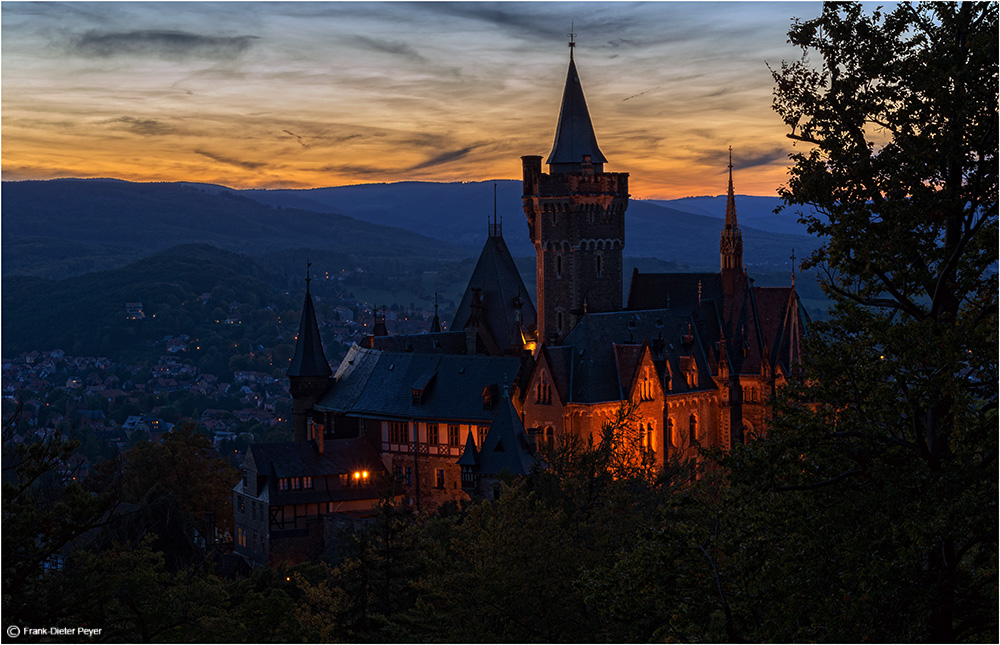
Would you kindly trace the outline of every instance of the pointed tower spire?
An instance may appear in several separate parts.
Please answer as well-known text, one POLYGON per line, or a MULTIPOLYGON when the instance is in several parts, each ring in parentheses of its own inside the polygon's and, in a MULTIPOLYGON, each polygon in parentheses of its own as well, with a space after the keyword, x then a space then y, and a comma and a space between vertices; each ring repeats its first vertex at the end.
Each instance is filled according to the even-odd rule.
POLYGON ((310 291, 311 276, 309 269, 312 265, 307 259, 306 292, 294 354, 286 375, 290 377, 327 377, 331 375, 332 371, 323 351, 312 297, 310 291))
POLYGON ((595 173, 603 172, 603 165, 607 160, 599 148, 580 81, 572 54, 575 47, 575 34, 571 34, 570 48, 571 56, 553 148, 547 160, 551 173, 578 172, 582 170, 585 161, 592 165, 595 173))
POLYGON ((430 333, 436 333, 442 331, 440 320, 438 314, 438 294, 435 290, 434 315, 431 322, 430 333))
POLYGON ((724 228, 721 235, 720 245, 721 267, 723 272, 738 271, 742 265, 742 254, 743 248, 741 231, 738 226, 735 202, 735 195, 733 181, 732 149, 730 145, 729 154, 729 179, 724 228))

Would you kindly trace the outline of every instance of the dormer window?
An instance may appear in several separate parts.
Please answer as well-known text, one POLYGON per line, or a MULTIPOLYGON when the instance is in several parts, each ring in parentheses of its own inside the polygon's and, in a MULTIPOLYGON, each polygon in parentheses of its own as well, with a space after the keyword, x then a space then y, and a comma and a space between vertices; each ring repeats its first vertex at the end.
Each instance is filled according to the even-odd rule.
POLYGON ((482 393, 483 401, 483 410, 493 410, 499 402, 499 392, 496 384, 490 384, 485 387, 482 393))
POLYGON ((421 405, 423 398, 423 389, 412 388, 411 393, 412 391, 412 405, 421 405))

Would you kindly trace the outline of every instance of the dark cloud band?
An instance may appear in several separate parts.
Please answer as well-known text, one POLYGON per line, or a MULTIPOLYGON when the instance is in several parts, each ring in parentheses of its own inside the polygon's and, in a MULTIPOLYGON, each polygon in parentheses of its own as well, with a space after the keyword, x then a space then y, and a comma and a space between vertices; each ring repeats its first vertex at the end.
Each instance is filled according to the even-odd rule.
POLYGON ((123 55, 144 55, 172 59, 190 58, 229 59, 237 57, 249 48, 257 37, 246 35, 226 37, 201 35, 188 32, 152 30, 138 30, 140 31, 112 32, 88 31, 75 42, 74 50, 81 55, 95 57, 109 57, 123 55))

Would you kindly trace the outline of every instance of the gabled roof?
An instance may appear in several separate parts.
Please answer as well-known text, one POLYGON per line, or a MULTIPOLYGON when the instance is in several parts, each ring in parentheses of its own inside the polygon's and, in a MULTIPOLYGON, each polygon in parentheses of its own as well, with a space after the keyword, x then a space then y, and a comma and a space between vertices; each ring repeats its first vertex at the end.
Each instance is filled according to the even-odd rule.
POLYGON ((389 418, 455 420, 470 423, 484 423, 492 419, 494 410, 483 408, 483 390, 491 385, 499 389, 513 384, 519 373, 521 357, 498 357, 463 355, 382 352, 353 345, 342 362, 329 393, 316 405, 317 409, 357 416, 389 418), (430 377, 430 372, 434 373, 433 382, 417 405, 413 402, 412 386, 430 377))
POLYGON ((307 287, 294 354, 286 375, 290 377, 299 377, 330 376, 332 372, 323 350, 314 307, 307 280, 307 287))
POLYGON ((688 316, 698 305, 699 282, 701 287, 701 301, 715 300, 721 304, 723 295, 721 277, 720 273, 639 273, 636 268, 632 274, 629 290, 626 309, 634 311, 640 310, 668 308, 679 316, 688 316))
POLYGON ((515 475, 524 475, 529 473, 535 461, 530 449, 527 434, 509 396, 504 396, 478 453, 478 466, 475 474, 486 475, 497 475, 505 471, 515 475))
POLYGON ((502 235, 491 235, 487 239, 450 327, 451 334, 470 326, 478 327, 487 334, 501 353, 515 345, 519 345, 521 339, 516 337, 518 304, 520 304, 521 327, 526 330, 534 329, 537 324, 537 313, 502 235), (478 303, 474 300, 477 289, 482 307, 478 311, 478 303))
MULTIPOLYGON (((692 343, 685 348, 683 340, 688 333, 690 319, 676 317, 670 309, 586 314, 564 340, 563 345, 546 349, 546 359, 553 373, 553 380, 560 389, 560 397, 564 403, 593 403, 622 400, 628 396, 628 388, 641 359, 642 344, 656 339, 662 343, 662 352, 657 369, 665 369, 664 361, 671 361, 671 368, 676 375, 678 368, 678 356, 693 356, 699 371, 699 381, 705 388, 714 387, 708 368, 708 362, 702 339, 692 323, 692 343)), ((674 391, 686 391, 687 387, 680 378, 674 380, 680 382, 674 391)))
POLYGON ((636 372, 641 364, 644 345, 638 344, 613 344, 614 349, 621 399, 628 398, 632 382, 636 372))
POLYGON ((324 454, 320 455, 315 443, 311 441, 253 444, 248 449, 248 456, 268 489, 270 503, 275 504, 352 499, 365 499, 379 496, 370 488, 358 487, 330 490, 318 487, 313 490, 297 490, 279 491, 277 479, 296 477, 320 477, 346 474, 361 469, 388 474, 386 469, 377 451, 366 436, 354 438, 325 440, 324 445, 324 454))
POLYGON ((552 167, 552 172, 561 172, 579 170, 584 155, 590 155, 592 163, 602 164, 607 162, 598 145, 581 84, 574 61, 571 56, 553 147, 546 162, 552 166, 560 166, 564 164, 576 164, 575 168, 560 168, 552 167))
POLYGON ((465 354, 467 349, 466 336, 463 330, 454 331, 438 332, 422 334, 373 336, 371 341, 373 349, 384 351, 402 352, 435 353, 465 354))

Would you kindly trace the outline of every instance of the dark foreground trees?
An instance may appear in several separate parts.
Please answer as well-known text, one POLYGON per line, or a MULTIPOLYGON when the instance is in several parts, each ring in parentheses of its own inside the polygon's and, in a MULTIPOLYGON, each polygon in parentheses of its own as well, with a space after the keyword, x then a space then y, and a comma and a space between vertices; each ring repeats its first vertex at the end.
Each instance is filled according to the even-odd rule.
POLYGON ((733 486, 732 520, 736 539, 732 575, 746 583, 741 607, 750 637, 781 640, 912 641, 995 640, 997 633, 997 9, 996 3, 899 4, 889 13, 866 11, 856 4, 830 3, 818 19, 795 23, 789 35, 804 57, 776 72, 775 107, 799 143, 782 196, 789 205, 811 205, 820 214, 806 219, 825 244, 806 264, 820 268, 825 289, 835 302, 831 320, 811 327, 808 366, 770 435, 724 460, 733 486))

